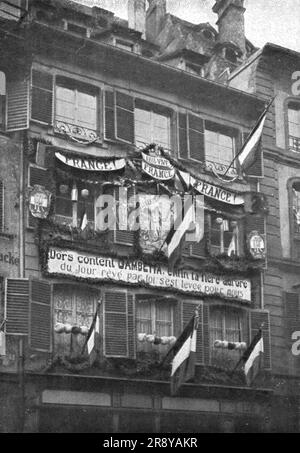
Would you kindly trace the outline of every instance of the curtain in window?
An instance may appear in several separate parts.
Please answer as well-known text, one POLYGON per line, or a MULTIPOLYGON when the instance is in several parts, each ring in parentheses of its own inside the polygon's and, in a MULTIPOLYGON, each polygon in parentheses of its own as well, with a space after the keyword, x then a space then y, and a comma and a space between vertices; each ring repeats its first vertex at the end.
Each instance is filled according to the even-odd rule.
POLYGON ((164 336, 168 337, 172 335, 172 316, 171 307, 170 305, 161 303, 156 305, 156 335, 160 337, 164 336))
POLYGON ((149 302, 138 302, 136 306, 137 333, 141 333, 150 334, 152 333, 151 310, 151 303, 149 302))

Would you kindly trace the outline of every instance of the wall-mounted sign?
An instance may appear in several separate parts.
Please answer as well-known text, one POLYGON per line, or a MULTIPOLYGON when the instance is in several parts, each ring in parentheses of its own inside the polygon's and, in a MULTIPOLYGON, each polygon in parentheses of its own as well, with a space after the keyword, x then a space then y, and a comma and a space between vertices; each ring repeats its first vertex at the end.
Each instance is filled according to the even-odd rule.
POLYGON ((145 264, 143 261, 100 256, 69 250, 60 249, 55 247, 50 247, 48 254, 47 265, 47 273, 55 275, 69 276, 91 280, 100 280, 111 282, 113 281, 121 284, 136 285, 145 284, 151 287, 160 288, 167 290, 173 289, 183 293, 189 293, 201 296, 209 295, 213 295, 228 299, 234 299, 251 302, 251 280, 242 278, 238 279, 227 276, 219 276, 188 270, 187 271, 179 270, 170 271, 165 266, 145 264))
POLYGON ((20 261, 18 257, 14 256, 11 252, 6 252, 8 253, 0 253, 0 263, 3 263, 9 265, 18 266, 20 263, 20 261))
POLYGON ((35 185, 30 192, 29 197, 29 208, 31 213, 33 217, 44 219, 48 217, 50 209, 51 201, 51 193, 41 186, 35 185))
POLYGON ((193 186, 196 191, 206 196, 225 203, 233 205, 240 205, 244 204, 244 199, 242 196, 231 191, 229 191, 221 187, 216 186, 203 181, 194 180, 193 186))
POLYGON ((249 234, 248 239, 248 244, 249 250, 251 254, 254 259, 264 259, 266 255, 265 242, 265 240, 263 236, 256 231, 253 231, 249 234))
POLYGON ((168 180, 172 179, 175 175, 175 170, 168 160, 158 155, 148 155, 142 152, 142 170, 147 174, 153 178, 160 180, 168 180))
POLYGON ((124 168, 126 163, 124 159, 113 159, 109 160, 90 157, 73 156, 71 157, 58 152, 55 153, 56 158, 65 164, 74 168, 82 170, 93 171, 116 171, 124 168))

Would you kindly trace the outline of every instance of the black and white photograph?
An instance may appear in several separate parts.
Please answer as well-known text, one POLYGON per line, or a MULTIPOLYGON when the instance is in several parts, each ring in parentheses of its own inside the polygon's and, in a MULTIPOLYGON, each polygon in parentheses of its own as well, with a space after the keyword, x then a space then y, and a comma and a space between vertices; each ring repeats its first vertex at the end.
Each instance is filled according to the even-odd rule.
POLYGON ((203 434, 234 434, 300 433, 300 0, 2 0, 0 10, 0 434, 96 434, 97 441, 88 448, 119 448, 133 451, 143 448, 201 448, 203 434))

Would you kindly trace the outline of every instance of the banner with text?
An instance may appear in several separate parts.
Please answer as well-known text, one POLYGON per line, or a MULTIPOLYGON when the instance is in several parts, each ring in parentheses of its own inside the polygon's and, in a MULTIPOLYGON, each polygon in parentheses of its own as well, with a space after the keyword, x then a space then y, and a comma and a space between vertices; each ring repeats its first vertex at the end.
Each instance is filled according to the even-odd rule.
POLYGON ((251 281, 248 279, 238 279, 227 276, 218 276, 189 270, 169 271, 166 266, 154 265, 149 265, 139 260, 135 260, 100 256, 69 250, 60 249, 55 247, 50 247, 48 254, 47 270, 49 274, 70 276, 90 280, 97 280, 112 281, 130 285, 145 284, 155 288, 173 289, 185 293, 197 294, 202 296, 209 295, 218 295, 223 298, 232 299, 251 302, 251 281))

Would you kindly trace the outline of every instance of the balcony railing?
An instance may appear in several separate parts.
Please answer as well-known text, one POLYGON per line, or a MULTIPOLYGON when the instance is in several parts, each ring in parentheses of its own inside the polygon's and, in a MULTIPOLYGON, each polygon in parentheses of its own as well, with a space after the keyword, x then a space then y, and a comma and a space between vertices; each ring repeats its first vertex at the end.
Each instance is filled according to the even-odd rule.
POLYGON ((289 136, 289 149, 290 151, 300 153, 300 137, 289 136))
POLYGON ((60 120, 56 120, 54 124, 54 132, 66 136, 75 141, 82 143, 92 143, 98 140, 99 138, 95 130, 88 129, 88 128, 68 123, 60 120))

